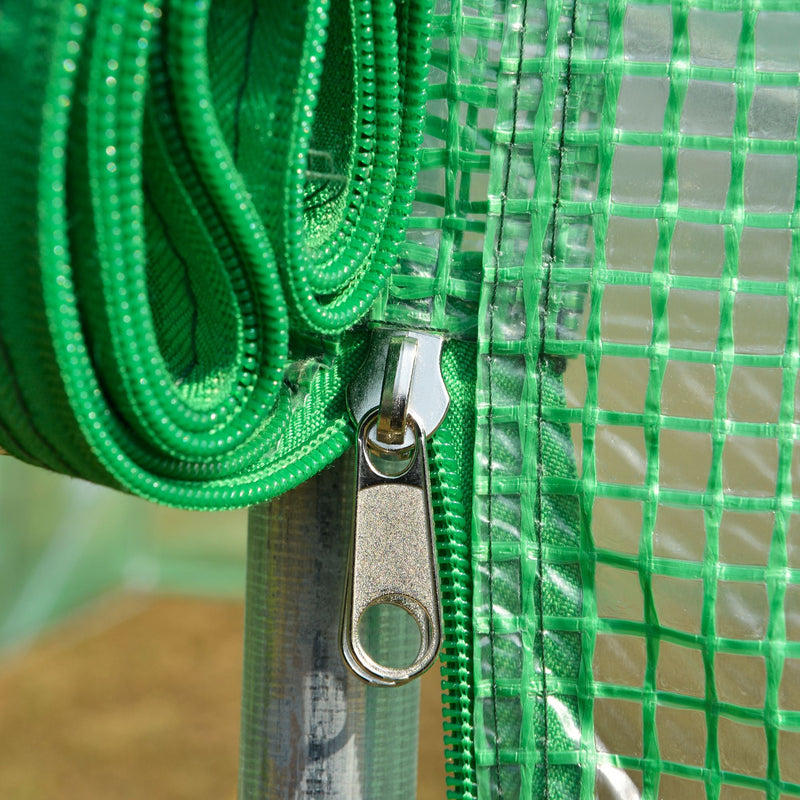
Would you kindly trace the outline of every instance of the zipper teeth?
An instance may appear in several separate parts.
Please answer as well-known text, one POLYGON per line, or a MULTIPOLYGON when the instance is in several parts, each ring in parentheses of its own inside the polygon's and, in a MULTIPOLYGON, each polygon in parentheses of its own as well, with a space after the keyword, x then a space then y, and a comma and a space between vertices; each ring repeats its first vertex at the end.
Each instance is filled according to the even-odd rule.
MULTIPOLYGON (((48 207, 47 218, 31 237, 14 237, 40 266, 42 281, 29 276, 20 285, 36 284, 22 314, 9 308, 23 292, 5 293, 0 305, 4 333, 32 330, 55 353, 44 365, 32 346, 13 347, 12 360, 0 352, 0 391, 9 410, 0 422, 0 438, 11 451, 30 460, 159 501, 186 508, 238 507, 264 500, 312 475, 345 449, 350 440, 341 389, 357 355, 355 350, 338 351, 334 369, 323 369, 303 412, 281 384, 289 333, 280 280, 265 233, 254 223, 254 214, 214 126, 204 43, 209 0, 196 3, 89 0, 85 3, 45 4, 33 14, 35 33, 26 52, 47 54, 45 75, 29 79, 31 102, 22 104, 20 139, 31 139, 20 161, 27 178, 10 208, 26 212, 19 229, 31 230, 35 208, 48 207), (142 129, 145 87, 158 112, 168 88, 182 112, 181 129, 192 143, 192 153, 172 153, 175 167, 188 182, 214 250, 231 265, 232 313, 240 317, 242 347, 231 382, 197 411, 175 387, 185 381, 159 368, 159 342, 140 316, 104 300, 116 288, 125 288, 124 302, 138 308, 147 288, 143 257, 142 129), (74 270, 71 223, 77 193, 102 216, 103 249, 95 248, 99 233, 93 229, 85 247, 99 252, 108 266, 102 282, 89 284, 74 270), (106 188, 95 197, 92 181, 78 181, 70 169, 76 152, 74 140, 91 151, 91 168, 106 188), (173 76, 160 71, 161 82, 150 73, 162 62, 147 63, 147 54, 159 54, 154 42, 169 31, 173 76), (85 121, 75 109, 85 105, 80 83, 90 80, 92 106, 85 121), (87 323, 86 297, 99 297, 93 307, 94 325, 87 323), (108 127, 102 121, 112 112, 127 124, 108 127), (103 367, 118 356, 123 369, 111 372, 103 367), (119 26, 96 30, 112 13, 119 26), (103 197, 115 199, 108 214, 103 197), (252 264, 246 276, 238 261, 252 264)), ((387 134, 400 162, 375 178, 375 193, 386 193, 392 204, 381 231, 360 230, 379 250, 376 270, 349 279, 331 298, 305 298, 324 318, 315 331, 349 329, 368 309, 400 244, 415 182, 417 152, 422 137, 432 0, 410 0, 396 8, 393 0, 370 4, 382 24, 365 26, 358 35, 359 53, 373 46, 388 54, 375 78, 375 115, 385 120, 373 132, 365 119, 358 127, 361 137, 387 134), (396 30, 399 12, 407 29, 396 30)), ((364 208, 358 216, 362 229, 371 219, 364 208)), ((24 342, 33 337, 8 334, 4 339, 24 342)), ((313 353, 326 351, 317 335, 313 353)), ((155 112, 147 124, 161 124, 155 112)))
POLYGON ((478 796, 474 753, 473 690, 472 573, 470 553, 472 505, 472 433, 474 426, 474 404, 471 391, 458 391, 458 385, 470 384, 464 377, 468 371, 458 367, 474 348, 465 343, 451 342, 444 350, 442 367, 443 375, 451 395, 451 407, 441 427, 431 441, 432 459, 432 501, 439 559, 445 640, 441 660, 444 741, 448 788, 447 797, 456 800, 472 800, 478 796))
MULTIPOLYGON (((416 179, 417 156, 422 139, 432 6, 430 0, 414 0, 407 8, 408 35, 413 44, 408 53, 399 53, 402 33, 397 26, 397 10, 393 0, 373 0, 371 20, 356 17, 365 28, 356 32, 360 59, 367 51, 374 62, 373 120, 362 120, 358 127, 358 134, 368 133, 375 143, 369 185, 361 188, 365 193, 361 215, 348 244, 338 258, 338 269, 333 271, 320 264, 316 273, 311 272, 300 239, 289 237, 280 251, 279 260, 288 262, 287 285, 293 309, 310 329, 331 334, 348 329, 366 313, 385 283, 404 236, 405 221, 410 211, 416 179)), ((370 4, 361 1, 362 10, 367 10, 370 4)))

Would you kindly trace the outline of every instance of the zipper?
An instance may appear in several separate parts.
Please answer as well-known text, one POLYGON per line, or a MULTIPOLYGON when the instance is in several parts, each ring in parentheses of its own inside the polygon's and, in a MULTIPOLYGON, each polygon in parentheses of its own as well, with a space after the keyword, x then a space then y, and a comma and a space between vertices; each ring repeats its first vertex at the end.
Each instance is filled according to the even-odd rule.
POLYGON ((441 648, 443 620, 427 448, 428 437, 435 432, 447 414, 450 400, 440 369, 443 337, 430 333, 379 328, 374 331, 364 365, 348 389, 348 406, 358 429, 354 526, 348 567, 341 630, 341 649, 344 660, 356 675, 372 685, 399 686, 413 679, 432 666, 441 648), (411 664, 400 668, 378 663, 369 653, 361 640, 360 623, 368 608, 386 603, 406 610, 417 623, 420 636, 419 650, 411 664))
MULTIPOLYGON (((377 438, 376 412, 385 409, 384 428, 393 428, 395 437, 402 428, 405 444, 408 427, 416 440, 420 427, 424 437, 413 457, 426 457, 421 471, 430 481, 421 487, 429 499, 428 536, 434 538, 438 577, 428 565, 427 555, 413 554, 419 570, 438 586, 439 601, 435 616, 439 616, 441 635, 440 660, 445 753, 448 776, 448 797, 471 800, 477 796, 474 743, 474 688, 471 545, 477 349, 474 342, 450 339, 433 332, 382 327, 375 329, 362 366, 348 386, 348 405, 359 432, 359 462, 370 457, 368 430, 377 438), (405 408, 406 426, 401 422, 405 408)), ((365 681, 382 685, 399 685, 398 677, 411 680, 415 675, 386 675, 382 669, 365 670, 346 654, 352 651, 352 631, 358 632, 350 577, 359 563, 354 547, 349 560, 348 579, 342 616, 341 647, 345 659, 365 681)), ((417 675, 434 664, 436 653, 429 660, 418 657, 417 675)), ((397 518, 383 496, 386 507, 380 524, 397 518)), ((383 443, 381 447, 402 449, 402 445, 383 443)), ((405 549, 400 555, 395 561, 409 560, 405 549)), ((360 463, 359 470, 372 469, 369 463, 360 463)), ((411 482, 411 465, 404 478, 411 482)), ((358 498, 360 475, 355 484, 358 498)))
POLYGON ((254 2, 248 14, 216 12, 209 0, 194 3, 136 0, 38 3, 32 14, 16 0, 8 3, 12 34, 3 50, 22 65, 25 81, 0 80, 0 97, 23 107, 10 158, 0 173, 12 190, 4 216, 12 219, 7 250, 23 268, 0 283, 0 336, 10 349, 0 353, 1 438, 5 449, 29 461, 175 506, 198 509, 245 507, 271 498, 316 473, 346 449, 351 439, 342 401, 355 354, 351 329, 367 314, 395 262, 413 197, 423 125, 433 3, 429 0, 320 0, 280 14, 282 38, 266 57, 263 45, 275 39, 271 10, 254 2), (352 123, 350 195, 308 215, 309 151, 318 149, 314 131, 325 131, 327 113, 336 121, 331 136, 352 123), (324 80, 327 34, 335 28, 327 53, 352 77, 353 101, 332 110, 318 99, 331 88, 324 80), (299 362, 321 365, 303 389, 310 401, 299 404, 283 370, 299 362))
POLYGON ((441 362, 442 373, 450 396, 450 405, 447 416, 431 443, 431 485, 439 560, 444 626, 444 640, 441 654, 442 706, 448 797, 459 800, 475 800, 477 788, 474 736, 474 657, 472 551, 473 479, 475 438, 477 347, 474 342, 449 339, 444 346, 441 362))

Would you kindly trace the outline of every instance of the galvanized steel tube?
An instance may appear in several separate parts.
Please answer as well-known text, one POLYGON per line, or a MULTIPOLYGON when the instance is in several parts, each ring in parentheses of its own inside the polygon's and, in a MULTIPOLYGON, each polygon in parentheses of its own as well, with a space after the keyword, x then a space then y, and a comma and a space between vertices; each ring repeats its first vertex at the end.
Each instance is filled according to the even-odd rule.
MULTIPOLYGON (((416 794, 419 682, 396 688, 369 688, 349 672, 341 657, 338 642, 341 606, 352 521, 353 466, 350 454, 303 485, 268 504, 251 509, 249 529, 239 800, 411 800, 416 794)), ((379 621, 378 637, 394 646, 399 632, 379 621)))

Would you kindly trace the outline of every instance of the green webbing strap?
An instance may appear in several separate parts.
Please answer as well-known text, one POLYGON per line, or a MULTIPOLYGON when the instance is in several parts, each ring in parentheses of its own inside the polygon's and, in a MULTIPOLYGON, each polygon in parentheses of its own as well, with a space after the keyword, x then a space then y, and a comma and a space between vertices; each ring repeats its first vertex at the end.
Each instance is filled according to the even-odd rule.
POLYGON ((210 508, 251 504, 290 487, 331 460, 347 443, 342 386, 359 359, 360 336, 340 337, 367 312, 396 257, 413 190, 423 114, 430 2, 415 0, 396 8, 393 0, 310 2, 239 2, 8 0, 0 15, 0 138, 6 151, 0 163, 0 222, 6 258, 0 277, 0 445, 24 460, 179 506, 210 508))

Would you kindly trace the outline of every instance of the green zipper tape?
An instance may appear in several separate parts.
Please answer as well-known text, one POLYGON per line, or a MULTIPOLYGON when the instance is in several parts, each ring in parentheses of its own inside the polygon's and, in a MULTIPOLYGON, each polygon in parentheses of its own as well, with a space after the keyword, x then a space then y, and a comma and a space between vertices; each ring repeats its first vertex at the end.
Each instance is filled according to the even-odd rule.
POLYGON ((448 796, 468 800, 477 796, 474 750, 474 705, 472 597, 473 580, 470 554, 473 500, 472 468, 475 440, 475 375, 477 349, 474 343, 451 340, 445 344, 442 356, 442 373, 450 395, 450 408, 441 426, 430 442, 431 462, 432 500, 438 547, 444 629, 444 641, 441 656, 442 694, 447 771, 448 796))
POLYGON ((149 1, 14 0, 4 4, 0 21, 0 137, 7 148, 0 166, 0 227, 7 256, 0 280, 0 446, 24 460, 178 506, 202 508, 245 506, 287 489, 331 461, 349 443, 342 388, 360 360, 360 335, 343 336, 368 310, 395 260, 413 191, 425 98, 430 3, 366 0, 292 3, 149 1))

